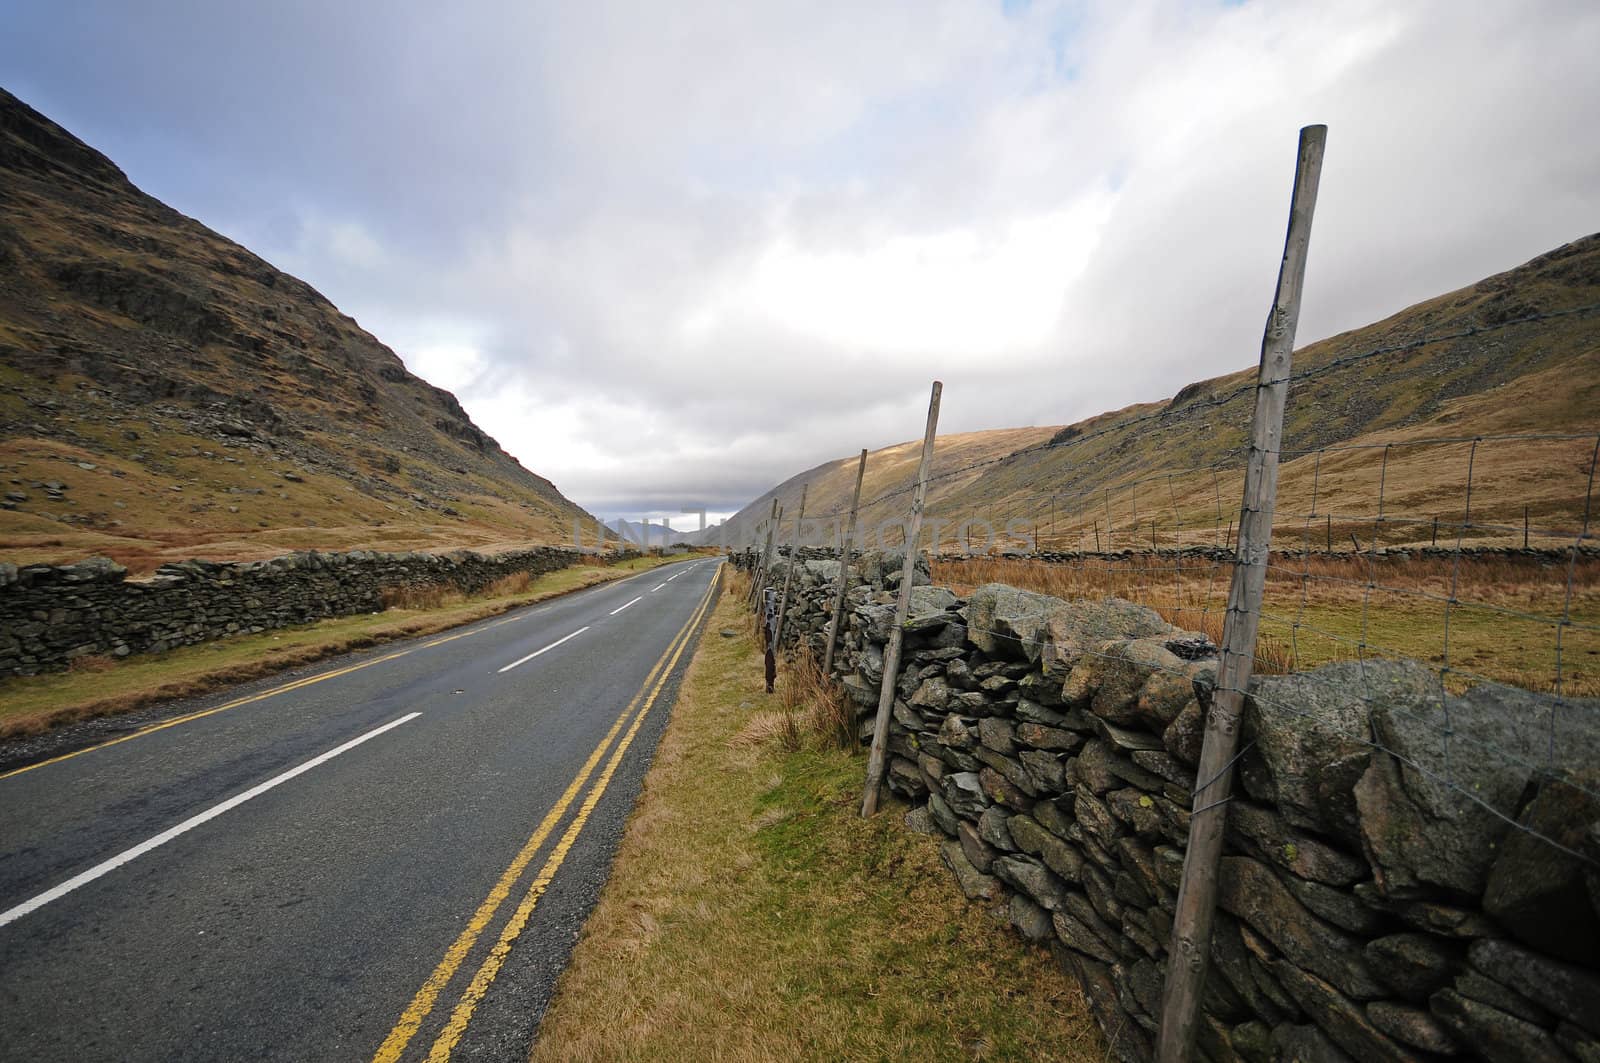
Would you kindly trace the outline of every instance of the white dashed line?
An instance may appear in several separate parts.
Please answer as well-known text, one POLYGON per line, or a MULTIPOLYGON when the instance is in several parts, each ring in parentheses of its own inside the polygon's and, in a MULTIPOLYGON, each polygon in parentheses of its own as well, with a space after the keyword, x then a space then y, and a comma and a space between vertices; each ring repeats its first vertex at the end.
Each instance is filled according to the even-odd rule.
POLYGON ((642 596, 635 598, 614 610, 610 611, 610 615, 615 615, 628 608, 632 605, 642 600, 642 596))
POLYGON ((362 735, 218 804, 115 856, 15 907, 0 913, 0 926, 4 926, 97 879, 191 830, 288 781, 354 748, 367 741, 420 716, 421 712, 413 712, 362 735))
POLYGON ((589 626, 587 625, 499 669, 498 673, 504 673, 554 648, 588 630, 589 626))

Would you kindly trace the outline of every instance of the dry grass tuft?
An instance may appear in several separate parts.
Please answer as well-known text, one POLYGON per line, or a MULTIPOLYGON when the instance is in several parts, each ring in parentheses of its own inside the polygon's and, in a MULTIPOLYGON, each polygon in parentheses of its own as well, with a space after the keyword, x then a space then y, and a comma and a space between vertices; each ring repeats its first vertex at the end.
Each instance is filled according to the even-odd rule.
POLYGON ((69 672, 84 673, 99 673, 108 671, 116 666, 116 659, 108 655, 85 654, 72 659, 68 667, 69 672))
POLYGON ((464 602, 467 597, 456 588, 435 584, 417 584, 385 588, 379 593, 384 609, 425 610, 442 608, 464 602))

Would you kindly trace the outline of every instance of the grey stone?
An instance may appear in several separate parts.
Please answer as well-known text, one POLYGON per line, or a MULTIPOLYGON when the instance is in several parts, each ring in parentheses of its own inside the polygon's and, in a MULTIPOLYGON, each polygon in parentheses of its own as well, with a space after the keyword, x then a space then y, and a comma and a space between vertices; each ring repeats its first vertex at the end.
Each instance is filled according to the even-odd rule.
POLYGON ((1084 862, 1082 856, 1067 842, 1046 830, 1031 816, 1019 814, 1010 818, 1006 825, 1017 850, 1039 858, 1056 874, 1069 883, 1081 880, 1084 862))
MULTIPOLYGON (((1176 716, 1177 709, 1166 719, 1161 719, 1156 713, 1140 710, 1140 695, 1153 674, 1164 673, 1177 677, 1187 686, 1185 662, 1166 648, 1162 638, 1143 638, 1108 643, 1093 665, 1098 678, 1091 704, 1092 712, 1101 719, 1118 725, 1163 728, 1176 716)), ((1186 696, 1178 701, 1179 707, 1188 700, 1186 696)))
POLYGON ((921 682, 909 701, 910 705, 919 709, 937 711, 943 711, 948 704, 950 697, 950 689, 943 676, 934 676, 921 682))
POLYGON ((1510 831, 1492 865, 1482 903, 1485 911, 1532 948, 1578 964, 1600 962, 1600 914, 1592 903, 1584 878, 1589 866, 1581 856, 1586 838, 1600 822, 1600 780, 1591 772, 1578 780, 1557 779, 1547 781, 1517 819, 1526 832, 1510 831))
MULTIPOLYGON (((977 774, 983 794, 992 802, 1016 811, 1029 812, 1035 804, 1034 798, 1014 784, 1007 777, 986 764, 977 774)), ((986 751, 979 747, 975 754, 986 751)))
POLYGON ((1473 943, 1469 952, 1470 961, 1478 971, 1496 980, 1513 986, 1556 1014, 1595 1034, 1600 1034, 1600 975, 1538 954, 1506 941, 1482 940, 1473 943))
POLYGON ((1118 598, 1109 598, 1102 601, 1073 601, 1070 608, 1049 611, 1044 618, 1044 642, 1039 660, 1047 677, 1059 679, 1065 677, 1086 655, 1095 651, 1106 641, 1143 638, 1167 633, 1173 630, 1153 609, 1118 598))
POLYGON ((913 832, 926 835, 939 834, 940 828, 925 805, 908 811, 904 818, 905 826, 913 832))
POLYGON ((1571 1063, 1545 1030, 1480 1002, 1464 997, 1448 988, 1435 993, 1430 1000, 1430 1011, 1457 1040, 1472 1047, 1474 1054, 1493 1063, 1571 1063))
POLYGON ((1083 735, 1067 730, 1029 722, 1023 722, 1015 727, 1014 737, 1017 742, 1036 749, 1069 752, 1079 749, 1086 742, 1083 735))
POLYGON ((1197 764, 1203 742, 1205 718, 1204 712, 1198 700, 1190 700, 1162 733, 1163 747, 1178 761, 1191 766, 1197 764))
POLYGON ((1299 1005, 1329 1038, 1357 1059, 1364 1061, 1382 1060, 1394 1063, 1412 1063, 1412 1054, 1396 1043, 1372 1024, 1362 1009, 1325 981, 1284 960, 1273 965, 1273 974, 1299 1005))
POLYGON ((1018 893, 1011 896, 1008 907, 1010 924, 1026 939, 1035 942, 1044 942, 1049 940, 1053 932, 1053 926, 1050 914, 1042 907, 1024 895, 1018 893))
POLYGON ((1031 815, 1044 829, 1064 839, 1068 838, 1073 828, 1072 810, 1073 804, 1073 795, 1068 794, 1059 798, 1039 801, 1031 811, 1031 815))
MULTIPOLYGON (((1513 828, 1505 818, 1515 814, 1534 764, 1557 771, 1585 770, 1600 762, 1600 729, 1589 724, 1600 711, 1600 701, 1569 702, 1557 713, 1553 698, 1484 682, 1441 705, 1435 679, 1432 700, 1376 703, 1371 718, 1377 744, 1394 754, 1376 753, 1356 789, 1362 837, 1381 890, 1401 897, 1433 885, 1474 896, 1483 894, 1495 855, 1513 828)), ((1426 669, 1416 665, 1411 671, 1431 676, 1426 669)))
POLYGON ((1010 814, 997 806, 992 806, 984 810, 978 821, 979 836, 990 845, 1000 851, 1015 852, 1018 848, 1009 831, 1010 814))
POLYGON ((994 877, 980 872, 970 864, 963 852, 961 845, 953 839, 947 839, 940 844, 941 859, 952 872, 965 896, 970 900, 992 901, 998 899, 1002 893, 1000 881, 994 877))
POLYGON ((1366 944, 1364 952, 1369 968, 1376 977, 1406 1000, 1425 1001, 1432 993, 1448 985, 1465 966, 1465 949, 1459 944, 1425 934, 1401 933, 1375 939, 1366 944))
POLYGON ((1300 878, 1291 874, 1282 879, 1287 888, 1307 909, 1340 928, 1362 936, 1374 935, 1386 923, 1383 915, 1364 904, 1352 894, 1318 882, 1300 878))
POLYGON ((980 719, 978 725, 979 741, 988 748, 1002 755, 1012 755, 1015 751, 1015 728, 1010 722, 992 717, 980 719))
POLYGON ((1106 1039, 1108 1052, 1117 1060, 1133 1063, 1152 1059, 1154 1053, 1149 1037, 1123 1008, 1119 1000, 1115 982, 1105 966, 1086 956, 1063 948, 1057 957, 1062 966, 1075 976, 1106 1039))
POLYGON ((1600 1040, 1569 1023, 1563 1022, 1557 1027, 1555 1035, 1557 1043, 1581 1063, 1600 1063, 1600 1040))
POLYGON ((943 780, 943 796, 950 809, 961 818, 976 820, 983 810, 990 802, 986 799, 978 775, 970 772, 954 772, 946 775, 943 780))
POLYGON ((980 837, 977 827, 971 822, 963 820, 958 823, 957 836, 965 855, 974 868, 983 873, 990 873, 993 861, 999 853, 980 837))
POLYGON ((1413 927, 1440 936, 1461 939, 1470 939, 1489 936, 1498 936, 1500 932, 1494 924, 1476 911, 1434 901, 1398 899, 1384 895, 1373 882, 1362 882, 1353 887, 1352 891, 1362 903, 1375 910, 1392 914, 1413 927))
POLYGON ((978 743, 978 737, 965 719, 955 715, 950 715, 945 718, 938 731, 936 741, 940 744, 953 749, 972 750, 978 743))
POLYGON ((1262 762, 1271 788, 1268 798, 1291 825, 1324 833, 1354 845, 1361 844, 1354 789, 1371 758, 1369 710, 1362 696, 1370 696, 1375 704, 1402 705, 1413 708, 1437 701, 1438 681, 1426 667, 1408 662, 1337 662, 1305 673, 1256 677, 1252 682, 1244 716, 1242 736, 1262 762))
POLYGON ((1454 990, 1462 996, 1486 1004, 1536 1025, 1546 1025, 1551 1017, 1549 1012, 1515 991, 1484 975, 1472 970, 1467 970, 1458 976, 1453 983, 1454 990))
POLYGON ((1367 1017, 1374 1027, 1405 1045, 1442 1055, 1456 1055, 1461 1048, 1440 1023, 1428 1012, 1419 1008, 1389 1001, 1373 1001, 1366 1006, 1367 1017))
POLYGON ((1272 1059, 1284 1063, 1351 1063, 1351 1059, 1314 1026, 1285 1024, 1274 1029, 1271 1036, 1272 1059))
POLYGON ((1024 749, 1016 754, 1036 794, 1060 793, 1067 788, 1063 760, 1057 755, 1050 752, 1030 749, 1024 749))
POLYGON ((1119 726, 1103 718, 1096 717, 1096 732, 1113 747, 1125 754, 1137 751, 1148 751, 1164 749, 1161 738, 1143 731, 1119 726))
POLYGON ((1360 1001, 1384 996, 1384 989, 1374 978, 1355 939, 1311 914, 1293 896, 1268 867, 1249 858, 1232 856, 1221 859, 1218 896, 1220 906, 1259 933, 1292 963, 1329 981, 1342 993, 1360 1001))
POLYGON ((1007 855, 995 858, 991 869, 993 874, 1007 884, 1026 894, 1047 910, 1056 911, 1063 906, 1066 888, 1061 881, 1039 861, 1029 857, 1014 855, 1007 855))
POLYGON ((1351 886, 1369 875, 1369 868, 1364 862, 1338 851, 1314 838, 1293 830, 1274 810, 1243 801, 1234 801, 1230 806, 1228 824, 1229 834, 1255 856, 1303 878, 1337 887, 1351 886))
POLYGON ((929 813, 934 823, 943 833, 952 837, 957 835, 960 822, 959 818, 939 793, 930 792, 927 805, 929 813))
POLYGON ((1230 1034, 1230 1042, 1239 1057, 1249 1063, 1268 1063, 1271 1057, 1271 1029, 1265 1024, 1255 1019, 1232 1027, 1230 1034))
POLYGON ((967 614, 970 641, 987 654, 1004 657, 1037 660, 1042 646, 1043 619, 1047 614, 1063 608, 1065 604, 1056 598, 1000 584, 987 584, 976 589, 968 599, 967 614))
POLYGON ((1106 963, 1116 963, 1119 959, 1118 954, 1087 926, 1065 910, 1052 913, 1052 923, 1059 940, 1072 949, 1106 963))

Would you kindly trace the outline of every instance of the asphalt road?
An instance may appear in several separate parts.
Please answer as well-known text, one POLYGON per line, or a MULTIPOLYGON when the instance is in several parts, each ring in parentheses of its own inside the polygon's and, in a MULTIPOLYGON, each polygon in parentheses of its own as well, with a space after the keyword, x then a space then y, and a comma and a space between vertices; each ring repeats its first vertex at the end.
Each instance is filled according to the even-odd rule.
POLYGON ((695 561, 666 567, 440 635, 389 645, 191 705, 174 722, 0 776, 0 1060, 523 1060, 558 975, 603 882, 704 617, 717 562, 695 561))

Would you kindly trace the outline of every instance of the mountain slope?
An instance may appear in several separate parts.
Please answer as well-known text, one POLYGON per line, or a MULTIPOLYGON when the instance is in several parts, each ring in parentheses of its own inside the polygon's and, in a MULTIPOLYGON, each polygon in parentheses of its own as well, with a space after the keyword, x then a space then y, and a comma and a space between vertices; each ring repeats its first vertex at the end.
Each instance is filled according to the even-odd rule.
MULTIPOLYGON (((1295 353, 1293 381, 1285 421, 1277 523, 1301 532, 1313 511, 1324 542, 1400 545, 1430 541, 1436 516, 1448 537, 1470 516, 1465 539, 1520 542, 1525 505, 1535 545, 1569 543, 1582 523, 1600 411, 1600 236, 1588 236, 1472 286, 1417 304, 1380 322, 1309 345, 1295 353), (1474 489, 1469 515, 1466 494, 1469 461, 1474 489)), ((1032 521, 1042 545, 1094 549, 1098 531, 1103 549, 1148 546, 1154 520, 1159 544, 1221 542, 1238 509, 1256 369, 1252 367, 1182 387, 1172 399, 1135 405, 1068 426, 975 469, 955 437, 939 437, 927 510, 948 523, 981 516, 998 528, 1011 518, 1032 521)), ((888 466, 869 456, 867 524, 904 517, 916 471, 916 443, 906 443, 888 466)), ((794 477, 774 490, 792 514, 803 481, 856 464, 847 457, 794 477)), ((770 491, 733 518, 756 522, 766 517, 770 491)))
POLYGON ((102 552, 140 569, 178 556, 257 557, 305 547, 436 548, 566 540, 573 519, 586 516, 547 481, 525 469, 472 423, 453 396, 409 373, 397 356, 308 285, 135 188, 112 162, 13 96, 0 89, 0 473, 10 494, 0 515, 0 550, 8 561, 58 560, 102 552))

